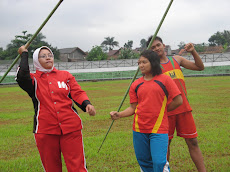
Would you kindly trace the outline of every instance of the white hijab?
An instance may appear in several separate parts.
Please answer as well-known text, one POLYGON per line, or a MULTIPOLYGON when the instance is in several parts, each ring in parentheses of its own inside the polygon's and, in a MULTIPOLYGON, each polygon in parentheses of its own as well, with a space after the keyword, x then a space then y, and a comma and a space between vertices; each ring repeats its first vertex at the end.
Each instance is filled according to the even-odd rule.
POLYGON ((51 72, 53 70, 54 66, 53 64, 53 67, 51 69, 47 69, 43 68, 38 60, 39 53, 42 48, 48 49, 53 56, 53 53, 50 48, 46 47, 48 46, 43 46, 41 47, 36 49, 33 54, 33 63, 36 69, 37 70, 43 72, 51 72))

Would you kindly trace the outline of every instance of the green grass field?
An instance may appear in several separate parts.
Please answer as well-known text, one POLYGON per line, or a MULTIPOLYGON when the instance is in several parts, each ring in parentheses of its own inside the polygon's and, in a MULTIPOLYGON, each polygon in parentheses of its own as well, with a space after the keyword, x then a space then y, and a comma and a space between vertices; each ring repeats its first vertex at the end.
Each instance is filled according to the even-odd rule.
MULTIPOLYGON (((111 130, 99 154, 97 152, 111 123, 109 112, 113 110, 117 110, 131 80, 116 80, 114 81, 79 82, 82 88, 86 91, 97 111, 97 115, 93 118, 78 109, 83 122, 83 135, 85 152, 88 169, 91 172, 140 172, 135 156, 132 143, 132 125, 133 117, 125 118, 115 121, 111 130)), ((220 76, 216 77, 189 77, 185 78, 188 92, 188 97, 193 110, 193 114, 196 124, 199 136, 198 137, 199 145, 203 155, 206 167, 208 172, 228 172, 230 165, 230 148, 229 150, 230 137, 230 76, 220 76)), ((43 171, 40 159, 32 132, 33 122, 33 107, 32 102, 28 95, 17 86, 0 86, 0 172, 41 172, 43 171)), ((172 142, 171 149, 171 157, 170 164, 172 172, 188 172, 197 171, 190 157, 185 141, 181 138, 175 137, 172 142)), ((129 106, 129 98, 128 96, 121 110, 129 106)), ((63 165, 63 171, 67 171, 65 165, 63 165)))

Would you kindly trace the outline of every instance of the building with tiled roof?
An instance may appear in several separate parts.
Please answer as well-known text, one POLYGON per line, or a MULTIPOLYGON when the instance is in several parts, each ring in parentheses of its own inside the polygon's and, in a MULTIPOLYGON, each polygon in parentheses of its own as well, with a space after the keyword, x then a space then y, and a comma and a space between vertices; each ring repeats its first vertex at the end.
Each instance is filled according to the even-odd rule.
POLYGON ((73 48, 67 48, 59 49, 60 55, 60 57, 59 55, 61 61, 67 62, 71 62, 82 61, 86 60, 87 53, 80 49, 81 48, 75 47, 73 48))

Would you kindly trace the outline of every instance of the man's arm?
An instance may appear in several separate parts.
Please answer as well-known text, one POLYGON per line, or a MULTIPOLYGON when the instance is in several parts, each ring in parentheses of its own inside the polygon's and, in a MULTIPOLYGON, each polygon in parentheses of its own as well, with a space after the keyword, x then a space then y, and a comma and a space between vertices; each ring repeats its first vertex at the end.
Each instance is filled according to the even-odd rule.
POLYGON ((187 69, 200 71, 203 70, 204 70, 204 65, 199 55, 195 49, 193 44, 191 43, 187 43, 189 44, 186 44, 184 48, 185 48, 186 51, 191 53, 193 57, 195 62, 190 61, 180 56, 174 56, 174 57, 178 62, 180 65, 181 66, 187 69))

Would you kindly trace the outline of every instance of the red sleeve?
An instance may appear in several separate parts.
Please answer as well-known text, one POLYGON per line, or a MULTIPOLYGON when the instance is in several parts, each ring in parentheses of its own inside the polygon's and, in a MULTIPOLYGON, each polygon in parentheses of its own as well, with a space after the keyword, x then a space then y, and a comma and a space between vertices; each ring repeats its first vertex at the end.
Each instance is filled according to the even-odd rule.
POLYGON ((129 91, 130 100, 130 104, 133 103, 137 103, 138 101, 137 95, 135 91, 136 84, 134 83, 132 83, 132 84, 129 91))
POLYGON ((79 104, 82 105, 82 104, 85 100, 89 100, 89 99, 85 91, 82 90, 80 86, 75 79, 75 78, 72 74, 68 73, 68 81, 67 81, 70 87, 70 93, 73 100, 79 104))

